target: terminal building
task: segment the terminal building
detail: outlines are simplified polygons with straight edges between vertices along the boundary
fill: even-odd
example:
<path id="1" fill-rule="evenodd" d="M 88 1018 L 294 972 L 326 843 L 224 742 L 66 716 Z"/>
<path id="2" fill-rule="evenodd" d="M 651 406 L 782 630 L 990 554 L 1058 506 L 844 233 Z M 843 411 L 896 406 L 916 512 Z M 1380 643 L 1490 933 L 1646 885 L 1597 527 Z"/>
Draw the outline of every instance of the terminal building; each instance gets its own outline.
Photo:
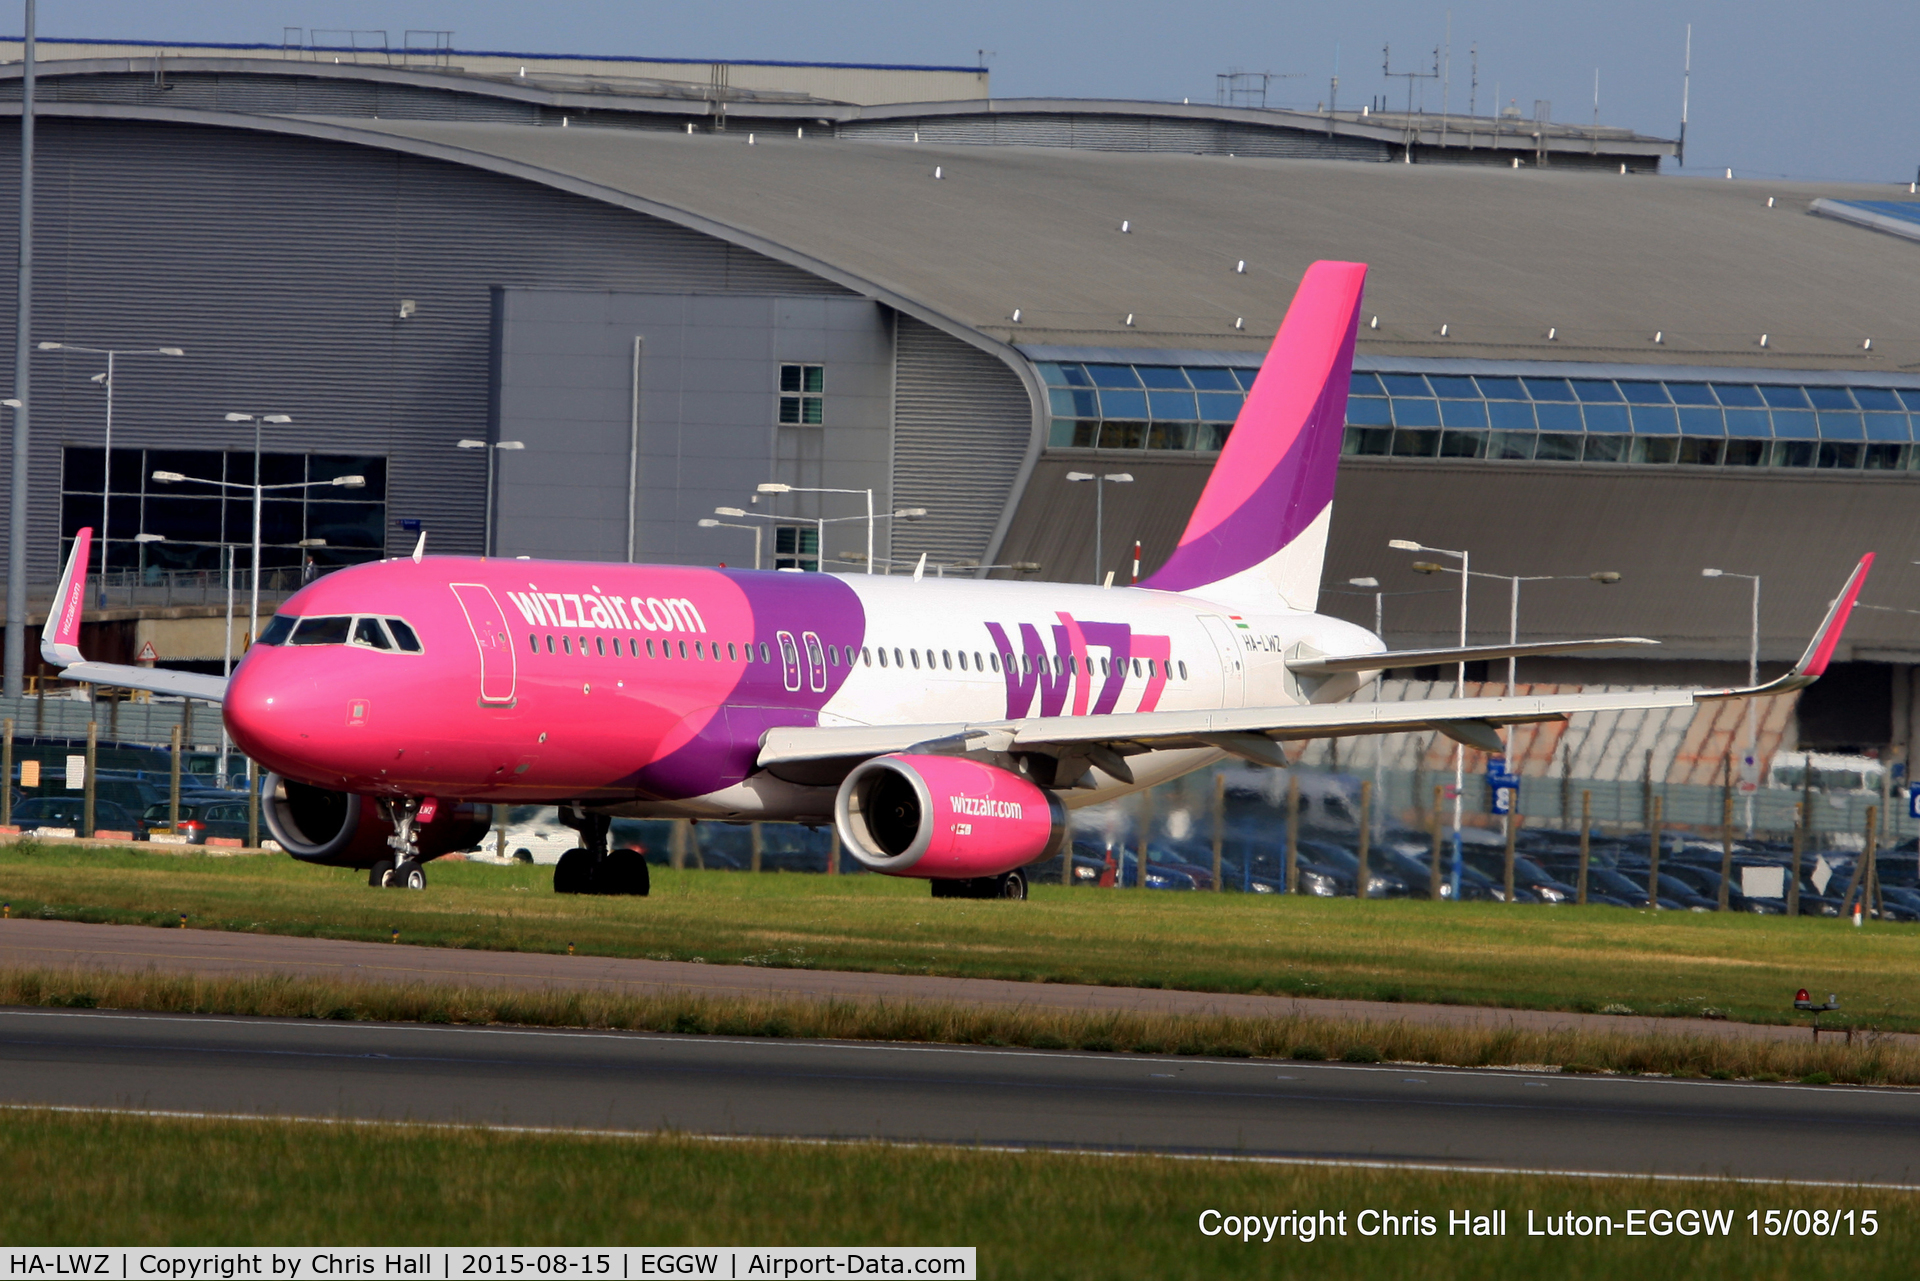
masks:
<path id="1" fill-rule="evenodd" d="M 288 487 L 267 503 L 268 566 L 312 571 L 411 550 L 422 531 L 431 551 L 711 564 L 865 569 L 871 489 L 879 566 L 1080 581 L 1150 572 L 1170 552 L 1305 266 L 1323 257 L 1371 264 L 1322 608 L 1383 628 L 1396 648 L 1452 642 L 1458 580 L 1417 575 L 1389 538 L 1471 551 L 1476 572 L 1519 577 L 1522 637 L 1654 635 L 1661 657 L 1528 664 L 1521 680 L 1578 684 L 1743 679 L 1752 573 L 1762 578 L 1758 654 L 1768 668 L 1792 660 L 1854 559 L 1883 555 L 1836 669 L 1773 741 L 1851 749 L 1906 743 L 1914 710 L 1920 604 L 1920 340 L 1905 187 L 1736 180 L 1679 169 L 1672 140 L 1509 118 L 991 97 L 981 69 L 684 63 L 457 51 L 41 43 L 39 65 L 34 334 L 33 428 L 32 577 L 49 583 L 74 529 L 106 524 L 109 569 L 154 578 L 216 569 L 250 534 L 247 502 L 153 472 L 250 484 L 259 416 L 263 480 Z M 1472 639 L 1506 638 L 1510 583 L 1473 580 Z M 111 456 L 95 349 L 186 353 L 116 356 Z M 0 127 L 0 209 L 16 200 L 17 132 Z M 18 43 L 0 48 L 0 112 L 20 101 Z M 1073 472 L 1109 475 L 1097 547 L 1094 493 Z M 753 494 L 766 481 L 824 493 Z"/>

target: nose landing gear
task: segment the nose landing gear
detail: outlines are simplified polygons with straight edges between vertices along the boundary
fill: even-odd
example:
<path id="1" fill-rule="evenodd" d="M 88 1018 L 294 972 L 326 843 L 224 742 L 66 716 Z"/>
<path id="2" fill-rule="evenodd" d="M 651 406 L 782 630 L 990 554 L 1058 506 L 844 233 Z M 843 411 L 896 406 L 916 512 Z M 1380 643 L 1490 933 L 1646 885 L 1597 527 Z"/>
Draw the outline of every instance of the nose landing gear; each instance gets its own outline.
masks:
<path id="1" fill-rule="evenodd" d="M 612 821 L 608 816 L 590 812 L 578 805 L 568 804 L 559 807 L 559 822 L 581 833 L 583 845 L 563 854 L 555 868 L 554 889 L 556 893 L 646 896 L 650 893 L 650 876 L 643 854 L 635 850 L 610 850 L 608 838 Z"/>
<path id="2" fill-rule="evenodd" d="M 369 871 L 369 885 L 373 887 L 402 888 L 422 890 L 427 886 L 424 868 L 418 857 L 418 839 L 415 826 L 420 817 L 421 798 L 408 797 L 398 806 L 382 802 L 395 830 L 388 843 L 394 852 L 393 857 L 377 861 Z"/>

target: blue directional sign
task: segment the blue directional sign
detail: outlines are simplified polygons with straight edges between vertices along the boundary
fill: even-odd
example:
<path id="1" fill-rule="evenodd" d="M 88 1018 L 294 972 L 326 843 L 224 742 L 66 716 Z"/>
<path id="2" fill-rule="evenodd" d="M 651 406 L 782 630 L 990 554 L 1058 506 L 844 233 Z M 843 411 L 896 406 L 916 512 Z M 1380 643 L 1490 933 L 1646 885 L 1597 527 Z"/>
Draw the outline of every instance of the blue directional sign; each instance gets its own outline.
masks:
<path id="1" fill-rule="evenodd" d="M 1920 820 L 1920 783 L 1909 783 L 1908 788 L 1909 816 Z"/>
<path id="2" fill-rule="evenodd" d="M 1508 772 L 1504 756 L 1489 756 L 1486 778 L 1491 800 L 1491 812 L 1496 815 L 1507 815 L 1513 813 L 1518 800 L 1519 777 Z"/>

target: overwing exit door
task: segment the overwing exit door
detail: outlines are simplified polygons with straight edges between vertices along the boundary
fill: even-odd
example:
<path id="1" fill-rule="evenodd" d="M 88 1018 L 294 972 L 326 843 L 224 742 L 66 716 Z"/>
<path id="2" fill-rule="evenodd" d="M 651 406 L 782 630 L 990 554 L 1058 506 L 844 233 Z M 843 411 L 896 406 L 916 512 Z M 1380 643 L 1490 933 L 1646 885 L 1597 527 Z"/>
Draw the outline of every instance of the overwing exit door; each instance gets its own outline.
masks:
<path id="1" fill-rule="evenodd" d="M 1245 703 L 1245 660 L 1239 644 L 1225 619 L 1212 615 L 1201 615 L 1199 620 L 1217 652 L 1222 674 L 1222 707 L 1239 707 Z"/>

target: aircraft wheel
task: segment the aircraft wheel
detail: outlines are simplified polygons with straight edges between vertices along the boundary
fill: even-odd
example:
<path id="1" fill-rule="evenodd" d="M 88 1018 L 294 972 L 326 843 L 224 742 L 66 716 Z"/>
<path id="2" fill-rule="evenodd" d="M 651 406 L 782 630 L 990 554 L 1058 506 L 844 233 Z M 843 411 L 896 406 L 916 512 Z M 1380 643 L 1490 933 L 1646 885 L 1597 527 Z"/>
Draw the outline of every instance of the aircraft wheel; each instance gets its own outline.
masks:
<path id="1" fill-rule="evenodd" d="M 592 879 L 593 865 L 591 853 L 581 847 L 565 851 L 555 866 L 553 884 L 554 892 L 566 894 L 589 893 L 593 891 Z"/>
<path id="2" fill-rule="evenodd" d="M 1025 900 L 1028 896 L 1027 882 L 1023 872 L 1015 870 L 998 878 L 997 897 L 1014 900 Z"/>
<path id="3" fill-rule="evenodd" d="M 398 864 L 393 873 L 393 884 L 412 890 L 425 890 L 427 882 L 424 869 L 420 863 L 412 859 L 407 859 Z"/>
<path id="4" fill-rule="evenodd" d="M 394 868 L 394 862 L 390 859 L 384 859 L 373 864 L 369 871 L 369 886 L 375 888 L 384 887 Z"/>
<path id="5" fill-rule="evenodd" d="M 596 867 L 594 891 L 603 894 L 645 897 L 650 893 L 650 872 L 643 853 L 628 849 L 618 849 L 610 852 Z"/>

